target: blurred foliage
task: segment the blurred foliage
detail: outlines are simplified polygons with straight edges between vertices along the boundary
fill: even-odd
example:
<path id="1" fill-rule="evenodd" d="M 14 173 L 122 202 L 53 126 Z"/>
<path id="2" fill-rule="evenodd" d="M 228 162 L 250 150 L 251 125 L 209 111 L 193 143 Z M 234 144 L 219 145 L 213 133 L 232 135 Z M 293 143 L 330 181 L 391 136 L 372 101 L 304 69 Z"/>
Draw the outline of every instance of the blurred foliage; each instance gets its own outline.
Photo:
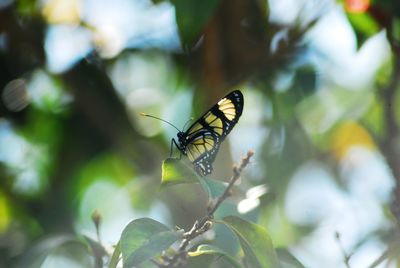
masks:
<path id="1" fill-rule="evenodd" d="M 176 8 L 176 21 L 180 32 L 180 36 L 184 45 L 185 46 L 189 45 L 194 42 L 195 38 L 197 39 L 205 26 L 209 21 L 219 4 L 219 0 L 209 0 L 201 2 L 193 0 L 192 1 L 178 0 L 174 0 L 173 2 Z"/>
<path id="2" fill-rule="evenodd" d="M 144 267 L 154 267 L 163 253 L 172 254 L 182 234 L 174 228 L 186 230 L 205 215 L 209 207 L 226 188 L 226 182 L 232 174 L 232 164 L 250 149 L 255 150 L 255 158 L 233 190 L 230 197 L 216 210 L 214 227 L 191 245 L 188 262 L 191 267 L 276 267 L 319 267 L 329 262 L 330 267 L 344 266 L 345 253 L 350 254 L 349 267 L 399 267 L 399 239 L 396 235 L 400 216 L 400 152 L 399 148 L 400 106 L 400 2 L 396 0 L 263 1 L 259 0 L 127 0 L 105 1 L 75 0 L 17 1 L 0 1 L 0 267 L 116 267 L 123 262 L 127 268 L 140 263 Z M 214 165 L 216 171 L 208 178 L 199 178 L 186 159 L 168 158 L 171 138 L 176 135 L 176 130 L 160 121 L 140 116 L 144 112 L 167 120 L 181 129 L 232 89 L 240 89 L 245 97 L 244 112 L 238 124 L 223 144 Z M 341 233 L 341 245 L 333 238 L 336 232 Z"/>

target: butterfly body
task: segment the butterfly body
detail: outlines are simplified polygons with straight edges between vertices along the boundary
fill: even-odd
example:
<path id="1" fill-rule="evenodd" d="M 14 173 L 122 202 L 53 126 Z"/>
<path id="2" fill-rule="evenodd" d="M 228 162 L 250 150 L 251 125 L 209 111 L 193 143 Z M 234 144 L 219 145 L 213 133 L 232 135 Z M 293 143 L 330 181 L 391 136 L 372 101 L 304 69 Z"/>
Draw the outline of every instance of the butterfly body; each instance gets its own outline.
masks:
<path id="1" fill-rule="evenodd" d="M 175 144 L 182 154 L 186 155 L 192 163 L 196 172 L 201 176 L 205 176 L 211 173 L 213 169 L 212 166 L 221 143 L 230 132 L 237 122 L 242 113 L 244 102 L 242 93 L 237 90 L 228 94 L 212 107 L 202 116 L 188 128 L 185 132 L 181 131 L 177 133 L 178 143 L 173 138 L 172 141 Z"/>

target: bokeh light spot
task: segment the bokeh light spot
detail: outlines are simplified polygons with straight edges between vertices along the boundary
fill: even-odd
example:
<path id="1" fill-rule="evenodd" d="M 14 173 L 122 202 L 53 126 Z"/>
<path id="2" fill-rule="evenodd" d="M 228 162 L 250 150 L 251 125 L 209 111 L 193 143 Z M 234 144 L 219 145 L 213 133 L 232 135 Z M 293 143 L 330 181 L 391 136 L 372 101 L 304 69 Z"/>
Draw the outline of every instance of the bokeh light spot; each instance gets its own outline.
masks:
<path id="1" fill-rule="evenodd" d="M 29 103 L 29 97 L 27 93 L 26 83 L 25 79 L 16 79 L 11 81 L 6 85 L 2 94 L 2 100 L 7 109 L 11 111 L 16 112 L 23 110 Z"/>

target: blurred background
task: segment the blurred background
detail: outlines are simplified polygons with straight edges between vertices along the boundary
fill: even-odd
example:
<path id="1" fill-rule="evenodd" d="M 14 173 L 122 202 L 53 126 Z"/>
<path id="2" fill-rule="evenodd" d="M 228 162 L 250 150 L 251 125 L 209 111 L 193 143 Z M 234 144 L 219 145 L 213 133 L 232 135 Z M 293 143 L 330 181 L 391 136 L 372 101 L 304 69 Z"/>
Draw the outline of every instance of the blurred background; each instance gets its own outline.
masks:
<path id="1" fill-rule="evenodd" d="M 83 235 L 96 239 L 96 231 L 91 216 L 95 209 L 103 216 L 100 231 L 102 243 L 111 247 L 117 242 L 124 227 L 129 221 L 141 217 L 149 217 L 171 226 L 187 228 L 206 211 L 207 196 L 198 184 L 179 185 L 160 190 L 161 162 L 169 156 L 170 142 L 177 130 L 159 121 L 138 115 L 143 112 L 166 119 L 181 129 L 192 116 L 196 118 L 228 92 L 240 88 L 245 98 L 244 112 L 239 122 L 223 144 L 214 165 L 212 177 L 224 181 L 229 179 L 232 165 L 251 149 L 256 153 L 234 194 L 218 211 L 217 216 L 238 215 L 258 223 L 269 230 L 275 247 L 287 250 L 306 267 L 400 267 L 398 223 L 400 219 L 400 142 L 399 138 L 400 108 L 400 2 L 396 0 L 203 0 L 96 0 L 0 0 L 0 267 L 92 267 L 92 261 L 81 241 Z M 233 254 L 239 250 L 231 234 L 221 227 L 209 241 Z"/>

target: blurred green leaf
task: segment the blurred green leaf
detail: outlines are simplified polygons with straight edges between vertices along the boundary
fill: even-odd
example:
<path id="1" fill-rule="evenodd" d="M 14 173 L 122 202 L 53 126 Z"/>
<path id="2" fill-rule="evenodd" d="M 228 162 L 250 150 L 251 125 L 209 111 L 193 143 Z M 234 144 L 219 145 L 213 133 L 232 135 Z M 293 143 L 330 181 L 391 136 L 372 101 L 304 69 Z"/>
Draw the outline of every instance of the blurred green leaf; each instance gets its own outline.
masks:
<path id="1" fill-rule="evenodd" d="M 242 265 L 234 258 L 219 248 L 211 245 L 199 245 L 196 250 L 197 251 L 190 252 L 187 254 L 191 257 L 195 257 L 203 255 L 214 255 L 218 257 L 221 257 L 227 260 L 231 266 L 229 267 L 242 267 Z"/>
<path id="2" fill-rule="evenodd" d="M 297 96 L 299 100 L 313 93 L 314 93 L 317 88 L 317 72 L 314 67 L 310 66 L 305 66 L 303 67 L 298 69 L 295 73 L 295 75 L 292 87 L 295 91 L 295 93 Z M 293 90 L 291 94 L 294 94 Z"/>
<path id="3" fill-rule="evenodd" d="M 358 41 L 358 47 L 362 47 L 361 46 L 364 42 L 364 41 L 373 35 L 379 32 L 380 28 L 379 24 L 376 22 L 374 18 L 367 13 L 347 13 L 348 17 L 348 18 L 354 29 L 355 30 Z"/>
<path id="4" fill-rule="evenodd" d="M 186 183 L 194 183 L 199 181 L 199 179 L 193 170 L 189 167 L 181 160 L 174 158 L 168 158 L 162 162 L 162 178 L 161 185 L 162 187 L 169 186 L 177 184 Z"/>
<path id="5" fill-rule="evenodd" d="M 64 267 L 68 267 L 72 264 L 77 268 L 84 268 L 92 266 L 92 261 L 85 247 L 82 243 L 78 242 L 69 242 L 71 243 L 66 243 L 59 247 L 52 250 L 52 251 L 46 258 L 40 267 L 43 268 Z"/>
<path id="6" fill-rule="evenodd" d="M 12 208 L 10 205 L 8 200 L 5 194 L 0 190 L 0 234 L 3 234 L 8 228 L 11 222 L 12 218 L 11 212 Z"/>
<path id="7" fill-rule="evenodd" d="M 393 18 L 393 26 L 392 24 L 393 30 L 392 30 L 393 32 L 393 36 L 396 41 L 400 41 L 400 18 L 395 18 L 397 17 Z"/>
<path id="8" fill-rule="evenodd" d="M 107 256 L 107 253 L 102 244 L 97 241 L 96 241 L 89 237 L 84 235 L 83 237 L 85 238 L 86 242 L 87 242 L 92 254 L 93 255 L 98 266 L 96 264 L 96 267 L 101 267 L 103 266 L 103 262 L 102 258 L 105 256 Z"/>
<path id="9" fill-rule="evenodd" d="M 162 2 L 166 2 L 166 0 L 151 0 L 151 2 L 155 5 L 162 3 Z"/>
<path id="10" fill-rule="evenodd" d="M 391 57 L 391 58 L 384 62 L 378 70 L 375 76 L 375 81 L 378 88 L 380 88 L 385 87 L 387 83 L 391 77 L 393 72 L 394 62 L 395 59 Z"/>
<path id="11" fill-rule="evenodd" d="M 200 183 L 204 190 L 208 193 L 208 197 L 211 199 L 214 199 L 222 195 L 222 194 L 225 190 L 227 187 L 227 183 L 208 178 L 203 178 L 199 179 Z"/>
<path id="12" fill-rule="evenodd" d="M 219 0 L 206 0 L 202 1 L 192 0 L 174 0 L 171 2 L 175 5 L 176 11 L 176 19 L 181 39 L 184 45 L 190 45 L 200 34 L 203 30 L 206 25 L 209 21 L 219 4 Z"/>
<path id="13" fill-rule="evenodd" d="M 41 241 L 30 248 L 19 261 L 16 265 L 16 267 L 67 267 L 68 264 L 74 263 L 76 268 L 92 267 L 92 260 L 85 244 L 72 236 L 62 235 L 64 236 L 51 236 L 48 238 Z"/>
<path id="14" fill-rule="evenodd" d="M 280 267 L 283 268 L 304 268 L 305 266 L 296 258 L 286 249 L 284 248 L 279 248 L 275 250 L 277 251 L 276 252 L 280 263 Z"/>
<path id="15" fill-rule="evenodd" d="M 38 8 L 38 4 L 36 0 L 35 1 L 29 0 L 20 0 L 16 2 L 17 6 L 17 11 L 22 15 L 28 16 L 32 16 L 36 13 Z"/>
<path id="16" fill-rule="evenodd" d="M 139 264 L 159 254 L 182 236 L 179 233 L 156 221 L 149 218 L 142 218 L 140 219 L 134 220 L 128 224 L 122 233 L 120 243 L 124 267 L 131 267 Z"/>
<path id="17" fill-rule="evenodd" d="M 123 184 L 131 180 L 134 176 L 134 172 L 132 171 L 132 167 L 126 160 L 118 155 L 114 154 L 101 154 L 94 158 L 83 167 L 77 175 L 78 177 L 78 184 L 74 190 L 75 195 L 77 191 L 82 193 L 93 183 L 100 179 L 105 179 L 110 180 L 116 183 Z"/>
<path id="18" fill-rule="evenodd" d="M 238 239 L 244 253 L 244 258 L 246 267 L 257 268 L 271 268 L 279 267 L 276 253 L 273 247 L 271 239 L 268 233 L 264 228 L 259 225 L 246 221 L 238 217 L 234 216 L 229 216 L 224 218 L 222 222 L 231 229 Z"/>
<path id="19" fill-rule="evenodd" d="M 376 99 L 373 99 L 373 101 L 370 106 L 368 110 L 363 116 L 362 121 L 371 132 L 378 138 L 382 138 L 383 137 L 385 133 L 384 132 L 385 128 L 384 127 L 384 123 L 381 119 L 383 115 L 384 111 L 382 104 L 382 102 Z"/>

